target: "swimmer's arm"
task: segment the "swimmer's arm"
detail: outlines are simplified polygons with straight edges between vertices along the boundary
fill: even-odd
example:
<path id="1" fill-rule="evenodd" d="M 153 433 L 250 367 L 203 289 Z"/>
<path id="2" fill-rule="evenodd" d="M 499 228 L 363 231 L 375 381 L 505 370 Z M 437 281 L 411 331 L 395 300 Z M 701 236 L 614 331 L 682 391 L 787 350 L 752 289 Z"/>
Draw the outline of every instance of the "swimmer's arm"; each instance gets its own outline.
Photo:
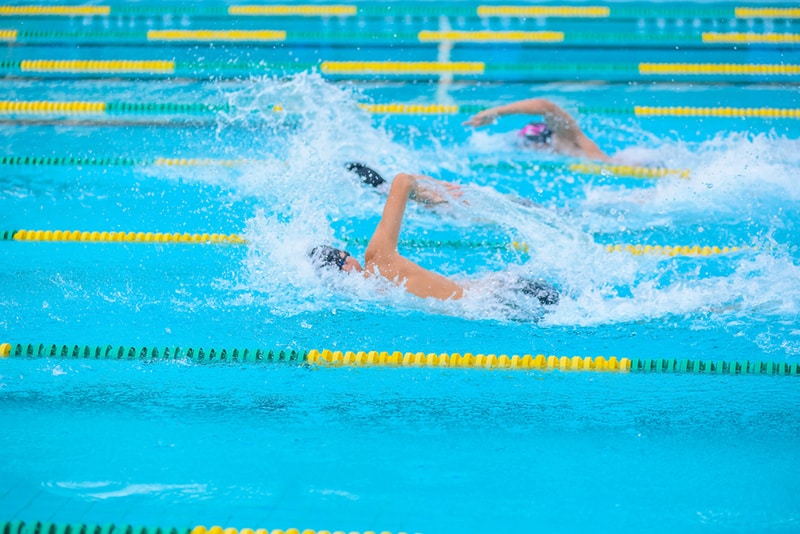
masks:
<path id="1" fill-rule="evenodd" d="M 413 176 L 401 173 L 394 178 L 384 209 L 382 217 L 368 245 L 365 255 L 365 266 L 370 269 L 376 268 L 382 277 L 404 284 L 407 291 L 423 298 L 431 297 L 443 300 L 451 298 L 460 298 L 463 294 L 463 289 L 450 279 L 426 269 L 400 255 L 397 249 L 402 221 L 409 196 L 417 192 L 417 179 Z"/>
<path id="2" fill-rule="evenodd" d="M 478 113 L 462 124 L 476 127 L 489 124 L 501 116 L 521 114 L 528 115 L 541 115 L 554 133 L 558 133 L 567 130 L 580 130 L 577 124 L 570 115 L 552 101 L 542 98 L 534 98 L 515 102 L 505 105 L 493 107 Z"/>
<path id="3" fill-rule="evenodd" d="M 477 127 L 482 126 L 493 122 L 499 117 L 507 115 L 525 114 L 532 115 L 552 115 L 550 116 L 564 115 L 570 119 L 569 115 L 556 105 L 550 101 L 542 98 L 533 98 L 514 102 L 509 104 L 493 107 L 479 112 L 462 124 Z"/>
<path id="4" fill-rule="evenodd" d="M 408 174 L 400 173 L 393 180 L 384 208 L 382 217 L 367 247 L 366 255 L 396 251 L 398 244 L 400 230 L 402 225 L 402 221 L 409 197 L 416 188 L 416 178 Z"/>

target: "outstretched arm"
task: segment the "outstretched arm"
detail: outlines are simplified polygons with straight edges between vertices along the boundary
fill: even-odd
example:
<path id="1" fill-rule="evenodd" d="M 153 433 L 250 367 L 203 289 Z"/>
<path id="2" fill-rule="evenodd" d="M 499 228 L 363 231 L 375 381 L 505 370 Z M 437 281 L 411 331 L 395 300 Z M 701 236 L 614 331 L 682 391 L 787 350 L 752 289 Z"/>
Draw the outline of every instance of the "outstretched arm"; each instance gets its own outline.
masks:
<path id="1" fill-rule="evenodd" d="M 543 116 L 550 129 L 555 133 L 559 132 L 564 129 L 571 129 L 577 126 L 573 118 L 555 103 L 543 98 L 534 98 L 515 102 L 505 105 L 494 107 L 481 111 L 462 124 L 477 127 L 491 123 L 501 116 L 519 114 Z"/>
<path id="2" fill-rule="evenodd" d="M 393 180 L 387 200 L 385 204 L 382 217 L 368 245 L 367 254 L 373 249 L 377 252 L 396 251 L 403 217 L 409 197 L 416 188 L 416 178 L 408 174 L 400 173 Z"/>
<path id="3" fill-rule="evenodd" d="M 450 279 L 426 269 L 400 255 L 397 249 L 400 231 L 405 210 L 410 195 L 416 194 L 418 190 L 417 179 L 412 175 L 401 173 L 394 178 L 384 209 L 382 217 L 368 245 L 365 255 L 365 266 L 369 272 L 377 274 L 399 284 L 404 284 L 406 291 L 424 298 L 431 297 L 443 300 L 454 298 L 460 298 L 463 294 L 463 289 Z"/>
<path id="4" fill-rule="evenodd" d="M 607 155 L 590 139 L 584 134 L 573 117 L 556 104 L 544 98 L 533 98 L 519 101 L 481 111 L 462 124 L 477 127 L 482 126 L 492 122 L 501 116 L 517 114 L 532 115 L 541 115 L 555 137 L 561 143 L 566 144 L 566 152 L 572 152 L 576 149 L 589 158 L 604 160 L 608 159 Z"/>

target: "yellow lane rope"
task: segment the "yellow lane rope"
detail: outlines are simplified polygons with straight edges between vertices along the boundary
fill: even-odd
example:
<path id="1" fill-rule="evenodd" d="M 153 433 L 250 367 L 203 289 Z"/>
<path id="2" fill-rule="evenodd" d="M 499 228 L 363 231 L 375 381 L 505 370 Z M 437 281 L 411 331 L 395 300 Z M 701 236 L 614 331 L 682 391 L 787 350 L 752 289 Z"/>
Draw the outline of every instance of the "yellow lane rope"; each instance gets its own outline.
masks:
<path id="1" fill-rule="evenodd" d="M 111 10 L 110 6 L 0 6 L 0 16 L 45 16 L 80 16 L 99 15 L 104 16 L 110 14 Z"/>
<path id="2" fill-rule="evenodd" d="M 447 73 L 460 74 L 483 74 L 485 67 L 484 62 L 430 62 L 376 61 L 323 61 L 320 66 L 321 71 L 326 74 L 356 74 L 360 73 L 371 74 L 377 73 L 402 75 L 415 74 L 443 74 Z"/>
<path id="3" fill-rule="evenodd" d="M 423 30 L 418 33 L 418 38 L 420 42 L 435 42 L 444 41 L 467 42 L 564 42 L 564 33 L 557 31 L 490 31 L 486 30 L 476 31 L 443 31 Z"/>
<path id="4" fill-rule="evenodd" d="M 670 246 L 650 245 L 633 245 L 629 244 L 623 245 L 606 245 L 606 252 L 626 252 L 635 256 L 648 255 L 677 256 L 706 256 L 719 255 L 733 253 L 752 248 L 745 246 L 741 247 L 737 246 L 730 247 L 726 246 L 721 247 L 717 246 L 703 246 L 695 245 L 691 246 L 683 245 Z"/>
<path id="5" fill-rule="evenodd" d="M 575 163 L 568 166 L 570 171 L 588 174 L 602 175 L 608 173 L 620 176 L 627 176 L 641 178 L 653 178 L 676 177 L 683 179 L 690 179 L 690 169 L 677 169 L 655 168 L 625 165 L 585 163 Z"/>
<path id="6" fill-rule="evenodd" d="M 413 104 L 389 103 L 387 104 L 359 104 L 359 107 L 370 113 L 391 114 L 412 114 L 417 115 L 434 114 L 438 115 L 453 114 L 459 113 L 459 106 L 455 105 L 425 104 Z"/>
<path id="7" fill-rule="evenodd" d="M 147 35 L 147 41 L 250 41 L 254 42 L 263 41 L 285 41 L 287 32 L 282 30 L 148 30 Z"/>
<path id="8" fill-rule="evenodd" d="M 231 167 L 236 166 L 251 165 L 261 163 L 257 160 L 239 159 L 222 159 L 200 158 L 172 158 L 160 157 L 153 160 L 153 165 L 160 166 L 176 166 L 180 167 L 203 166 L 218 166 Z"/>
<path id="9" fill-rule="evenodd" d="M 639 74 L 678 75 L 754 75 L 800 75 L 800 65 L 766 64 L 730 64 L 708 63 L 687 64 L 683 63 L 639 63 Z"/>
<path id="10" fill-rule="evenodd" d="M 313 5 L 237 5 L 228 7 L 228 15 L 270 16 L 349 16 L 357 14 L 357 7 L 353 5 L 321 5 L 317 6 Z"/>
<path id="11" fill-rule="evenodd" d="M 481 17 L 499 16 L 506 17 L 599 17 L 610 17 L 610 8 L 606 6 L 588 6 L 584 7 L 564 6 L 515 6 L 501 5 L 493 6 L 483 5 L 477 7 L 477 15 Z"/>
<path id="12" fill-rule="evenodd" d="M 618 359 L 614 356 L 607 358 L 600 356 L 594 357 L 529 355 L 507 355 L 459 353 L 442 353 L 382 352 L 311 350 L 307 356 L 308 363 L 323 366 L 376 366 L 409 367 L 439 367 L 511 369 L 597 371 L 630 371 L 631 360 L 627 358 Z"/>
<path id="13" fill-rule="evenodd" d="M 800 34 L 784 33 L 767 33 L 763 34 L 747 32 L 748 33 L 732 33 L 702 32 L 702 41 L 705 43 L 734 43 L 739 44 L 762 43 L 800 43 Z"/>
<path id="14" fill-rule="evenodd" d="M 154 232 L 94 231 L 28 230 L 19 230 L 12 235 L 15 241 L 63 241 L 86 242 L 123 242 L 146 243 L 223 244 L 242 244 L 247 242 L 242 236 L 236 234 L 202 233 L 166 233 Z"/>
<path id="15" fill-rule="evenodd" d="M 667 107 L 655 106 L 634 106 L 634 114 L 637 116 L 698 116 L 721 117 L 751 117 L 774 118 L 800 118 L 800 108 L 793 109 L 787 108 L 752 108 L 730 107 L 706 107 L 672 106 Z"/>
<path id="16" fill-rule="evenodd" d="M 740 18 L 800 18 L 800 8 L 788 8 L 766 7 L 762 8 L 744 7 L 737 7 L 734 11 L 735 17 Z"/>
<path id="17" fill-rule="evenodd" d="M 105 113 L 106 109 L 106 103 L 102 102 L 86 102 L 76 101 L 72 102 L 50 101 L 0 101 L 0 113 L 61 113 L 82 114 L 80 113 L 92 114 Z"/>
<path id="18" fill-rule="evenodd" d="M 175 62 L 170 60 L 22 60 L 20 64 L 20 70 L 27 72 L 71 72 L 78 73 L 82 72 L 105 73 L 148 73 L 171 74 L 175 72 Z"/>
<path id="19" fill-rule="evenodd" d="M 0 30 L 0 41 L 5 41 L 12 42 L 17 40 L 18 34 L 18 30 Z"/>

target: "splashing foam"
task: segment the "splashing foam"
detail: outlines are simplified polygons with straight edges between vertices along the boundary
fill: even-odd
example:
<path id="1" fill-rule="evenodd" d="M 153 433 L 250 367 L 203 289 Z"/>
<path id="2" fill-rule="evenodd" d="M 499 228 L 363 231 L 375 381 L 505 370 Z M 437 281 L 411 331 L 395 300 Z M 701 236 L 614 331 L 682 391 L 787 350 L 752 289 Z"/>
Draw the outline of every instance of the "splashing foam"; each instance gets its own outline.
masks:
<path id="1" fill-rule="evenodd" d="M 796 187 L 795 169 L 800 165 L 800 141 L 778 136 L 773 133 L 753 136 L 740 133 L 728 133 L 694 146 L 680 143 L 661 147 L 657 152 L 667 168 L 691 169 L 691 180 L 673 178 L 658 180 L 655 186 L 646 188 L 627 188 L 623 186 L 601 186 L 589 185 L 584 189 L 585 199 L 579 208 L 597 214 L 592 230 L 603 231 L 616 225 L 602 216 L 612 208 L 628 211 L 627 228 L 646 228 L 654 224 L 653 215 L 657 216 L 656 224 L 663 226 L 696 220 L 699 215 L 706 217 L 713 215 L 717 219 L 740 221 L 750 216 L 759 217 L 765 204 L 800 200 L 800 188 Z"/>
<path id="2" fill-rule="evenodd" d="M 244 114 L 263 114 L 268 125 L 250 146 L 236 148 L 254 153 L 264 163 L 243 169 L 234 184 L 240 194 L 257 199 L 258 207 L 244 232 L 250 244 L 245 264 L 246 278 L 240 288 L 249 302 L 261 302 L 275 315 L 288 315 L 334 307 L 362 310 L 381 306 L 460 316 L 471 319 L 518 320 L 520 310 L 534 318 L 542 314 L 508 295 L 497 298 L 497 288 L 521 276 L 553 281 L 564 293 L 557 309 L 543 319 L 546 325 L 583 325 L 621 322 L 685 314 L 701 316 L 717 311 L 735 314 L 758 308 L 776 314 L 797 313 L 798 283 L 775 284 L 774 279 L 799 280 L 797 268 L 785 255 L 771 254 L 731 258 L 733 275 L 719 276 L 698 269 L 682 270 L 673 260 L 608 253 L 587 234 L 586 219 L 514 199 L 488 187 L 464 183 L 464 203 L 453 203 L 432 213 L 418 209 L 406 218 L 404 234 L 425 233 L 429 227 L 448 228 L 467 240 L 472 227 L 488 228 L 509 241 L 524 241 L 531 253 L 510 266 L 505 258 L 480 251 L 470 252 L 469 263 L 479 265 L 471 275 L 455 275 L 471 288 L 461 301 L 443 303 L 419 300 L 382 279 L 314 272 L 306 254 L 315 244 L 326 243 L 342 246 L 333 228 L 362 223 L 365 228 L 375 228 L 385 197 L 362 185 L 342 167 L 346 161 L 362 161 L 378 168 L 388 180 L 396 172 L 457 168 L 468 178 L 471 171 L 454 161 L 453 154 L 464 156 L 464 150 L 449 149 L 433 139 L 415 151 L 357 106 L 365 99 L 350 87 L 330 84 L 313 74 L 302 74 L 287 80 L 255 80 L 229 97 Z M 599 219 L 610 204 L 628 207 L 627 225 L 670 224 L 684 216 L 695 220 L 699 214 L 741 211 L 735 203 L 756 191 L 796 199 L 798 194 L 791 184 L 786 162 L 798 162 L 795 143 L 762 135 L 752 138 L 730 134 L 690 150 L 683 145 L 662 148 L 671 167 L 692 167 L 693 180 L 661 180 L 654 187 L 611 188 L 587 186 L 580 212 Z M 258 106 L 278 102 L 292 113 L 291 124 Z M 243 117 L 224 117 L 223 122 L 244 121 Z M 476 133 L 471 142 L 488 142 Z M 351 251 L 357 258 L 363 247 Z"/>

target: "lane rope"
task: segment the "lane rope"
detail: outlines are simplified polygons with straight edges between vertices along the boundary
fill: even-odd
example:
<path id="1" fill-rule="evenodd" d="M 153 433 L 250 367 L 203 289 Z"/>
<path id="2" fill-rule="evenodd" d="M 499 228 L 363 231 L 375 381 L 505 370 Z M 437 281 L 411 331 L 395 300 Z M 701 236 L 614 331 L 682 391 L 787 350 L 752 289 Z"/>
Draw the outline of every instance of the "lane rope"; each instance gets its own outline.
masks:
<path id="1" fill-rule="evenodd" d="M 582 114 L 625 115 L 634 115 L 640 117 L 679 117 L 683 116 L 704 117 L 716 117 L 749 118 L 756 117 L 774 119 L 800 119 L 800 108 L 749 107 L 734 107 L 730 106 L 722 107 L 696 106 L 637 106 L 612 108 L 604 107 L 579 107 L 578 112 Z"/>
<path id="2" fill-rule="evenodd" d="M 492 31 L 488 30 L 466 31 L 448 30 L 450 31 L 421 30 L 418 34 L 418 41 L 423 42 L 438 42 L 445 41 L 479 43 L 495 42 L 499 43 L 503 42 L 507 43 L 516 42 L 521 43 L 525 42 L 544 43 L 562 43 L 565 38 L 564 32 L 556 31 Z"/>
<path id="3" fill-rule="evenodd" d="M 258 16 L 352 16 L 357 14 L 357 7 L 353 5 L 321 5 L 317 6 L 311 5 L 238 5 L 228 7 L 228 14 L 233 15 Z"/>
<path id="4" fill-rule="evenodd" d="M 0 347 L 0 358 L 44 358 L 143 361 L 188 361 L 205 364 L 244 363 L 278 363 L 324 367 L 372 367 L 453 368 L 561 371 L 600 371 L 644 373 L 688 373 L 722 375 L 769 375 L 800 376 L 800 363 L 749 361 L 698 360 L 670 358 L 645 359 L 610 356 L 561 356 L 538 354 L 513 355 L 495 354 L 356 351 L 304 350 L 229 349 L 171 347 L 164 348 L 102 345 L 17 344 L 2 343 Z"/>
<path id="5" fill-rule="evenodd" d="M 735 17 L 740 18 L 800 18 L 800 8 L 790 8 L 768 7 L 759 8 L 751 7 L 736 7 L 734 11 Z"/>
<path id="6" fill-rule="evenodd" d="M 611 12 L 611 8 L 606 6 L 590 6 L 584 7 L 562 6 L 514 6 L 502 5 L 498 6 L 492 5 L 482 5 L 477 7 L 476 13 L 480 17 L 517 17 L 521 18 L 536 17 L 558 17 L 581 18 L 606 18 L 610 16 Z"/>
<path id="7" fill-rule="evenodd" d="M 288 16 L 311 17 L 344 17 L 348 16 L 375 17 L 427 17 L 446 16 L 476 18 L 498 17 L 509 18 L 620 18 L 654 20 L 661 18 L 676 19 L 720 19 L 721 24 L 735 18 L 786 19 L 800 18 L 800 8 L 790 7 L 733 7 L 726 5 L 677 5 L 667 4 L 642 7 L 638 5 L 584 6 L 479 5 L 460 3 L 453 5 L 432 5 L 402 4 L 389 6 L 376 3 L 361 5 L 238 5 L 234 6 L 183 4 L 174 5 L 153 3 L 149 5 L 116 3 L 112 5 L 86 6 L 52 6 L 46 5 L 0 6 L 0 16 L 14 17 L 25 16 L 96 16 L 122 15 L 178 17 L 188 15 L 225 18 L 239 16 L 284 17 Z"/>
<path id="8" fill-rule="evenodd" d="M 639 74 L 664 75 L 690 75 L 694 76 L 701 75 L 730 76 L 752 75 L 765 76 L 800 76 L 800 65 L 784 64 L 744 64 L 722 63 L 639 63 Z"/>
<path id="9" fill-rule="evenodd" d="M 175 62 L 171 60 L 54 60 L 43 59 L 39 60 L 23 60 L 19 62 L 20 72 L 47 73 L 100 73 L 175 74 Z"/>
<path id="10" fill-rule="evenodd" d="M 417 30 L 397 31 L 380 29 L 345 31 L 301 31 L 274 29 L 242 30 L 209 28 L 189 30 L 170 29 L 160 30 L 145 29 L 139 30 L 42 30 L 8 29 L 0 30 L 0 40 L 22 44 L 118 44 L 122 42 L 129 44 L 141 44 L 165 42 L 201 43 L 205 42 L 244 43 L 258 43 L 285 42 L 287 46 L 332 43 L 366 47 L 371 46 L 437 44 L 441 42 L 479 44 L 517 43 L 520 47 L 563 44 L 585 47 L 600 45 L 627 47 L 637 46 L 670 48 L 677 46 L 700 49 L 718 48 L 723 44 L 725 48 L 773 45 L 786 46 L 800 44 L 800 35 L 793 33 L 721 32 L 693 29 L 692 33 L 644 33 L 613 31 L 571 32 L 544 30 L 533 31 L 513 30 Z"/>
<path id="11" fill-rule="evenodd" d="M 123 243 L 157 243 L 245 245 L 248 241 L 245 237 L 237 234 L 205 233 L 181 233 L 106 231 L 54 230 L 23 230 L 0 231 L 0 241 L 43 242 Z M 669 245 L 610 244 L 601 246 L 609 253 L 623 252 L 636 256 L 651 255 L 673 257 L 679 256 L 700 257 L 729 254 L 757 249 L 749 246 Z M 508 250 L 527 254 L 530 250 L 527 243 L 519 242 L 443 240 L 401 239 L 399 245 L 406 248 L 421 249 L 439 249 L 444 248 L 498 250 Z M 369 241 L 368 237 L 343 239 L 350 245 L 365 246 Z"/>
<path id="12" fill-rule="evenodd" d="M 36 522 L 27 522 L 19 520 L 0 522 L 0 533 L 5 534 L 361 534 L 356 531 L 350 531 L 334 530 L 336 531 L 289 528 L 285 529 L 245 528 L 239 529 L 230 527 L 226 528 L 219 526 L 206 527 L 202 525 L 191 527 L 149 527 L 110 523 L 103 525 L 79 523 L 68 524 L 64 523 Z M 393 534 L 388 531 L 364 531 L 364 534 Z M 405 534 L 403 531 L 397 534 Z"/>
<path id="13" fill-rule="evenodd" d="M 138 114 L 202 114 L 215 115 L 221 112 L 232 113 L 239 111 L 233 106 L 226 104 L 165 102 L 79 101 L 44 101 L 0 100 L 0 114 Z M 585 114 L 620 115 L 633 115 L 642 117 L 675 116 L 729 117 L 736 118 L 751 117 L 800 119 L 800 108 L 748 107 L 652 106 L 643 106 L 638 105 L 630 107 L 609 108 L 603 107 L 578 107 L 578 113 Z M 410 104 L 395 102 L 385 103 L 360 103 L 357 107 L 372 114 L 431 115 L 444 115 L 473 114 L 485 110 L 486 106 L 475 104 L 452 105 L 442 104 Z M 287 111 L 281 103 L 262 106 L 262 111 L 267 110 L 277 112 Z"/>
<path id="14" fill-rule="evenodd" d="M 0 16 L 104 16 L 108 16 L 111 12 L 110 6 L 0 6 Z"/>
<path id="15" fill-rule="evenodd" d="M 762 34 L 751 32 L 744 33 L 740 32 L 721 33 L 719 32 L 702 32 L 702 39 L 703 43 L 718 43 L 741 44 L 787 44 L 800 43 L 800 34 L 784 33 L 768 33 Z"/>
<path id="16" fill-rule="evenodd" d="M 656 179 L 676 177 L 683 179 L 690 179 L 690 169 L 673 169 L 609 164 L 581 163 L 523 162 L 504 161 L 502 162 L 486 163 L 476 162 L 470 166 L 476 170 L 572 172 L 597 176 L 645 179 Z M 224 166 L 228 167 L 253 165 L 263 163 L 258 160 L 242 159 L 190 158 L 159 157 L 144 160 L 122 157 L 76 157 L 0 156 L 0 165 L 41 166 L 157 166 L 187 167 L 200 166 Z"/>
<path id="17" fill-rule="evenodd" d="M 35 230 L 18 230 L 16 231 L 5 231 L 0 234 L 4 240 L 25 241 L 95 242 L 158 243 L 209 244 L 246 244 L 245 238 L 236 234 L 206 233 L 180 233 L 105 231 Z"/>
<path id="18" fill-rule="evenodd" d="M 281 75 L 318 70 L 321 74 L 339 79 L 367 79 L 398 76 L 404 78 L 429 80 L 445 75 L 456 75 L 471 78 L 512 81 L 562 79 L 566 76 L 576 76 L 580 79 L 638 80 L 649 79 L 659 80 L 666 76 L 689 76 L 697 83 L 710 83 L 721 79 L 728 80 L 732 77 L 755 77 L 782 81 L 789 77 L 800 76 L 800 64 L 647 63 L 610 64 L 602 63 L 487 63 L 476 61 L 339 61 L 327 60 L 317 63 L 249 61 L 214 61 L 178 62 L 174 60 L 129 60 L 111 59 L 85 60 L 29 59 L 18 61 L 10 60 L 0 61 L 0 73 L 28 75 L 48 78 L 54 75 L 68 74 L 95 77 L 117 74 L 145 76 L 174 76 L 196 79 L 266 75 Z"/>
<path id="19" fill-rule="evenodd" d="M 226 42 L 231 41 L 258 42 L 268 42 L 285 41 L 287 32 L 282 30 L 148 30 L 146 38 L 149 41 L 186 41 L 190 42 L 197 41 L 203 42 L 214 41 Z"/>
<path id="20" fill-rule="evenodd" d="M 444 62 L 422 61 L 323 61 L 320 65 L 320 71 L 324 74 L 340 75 L 345 74 L 373 74 L 396 75 L 421 74 L 465 74 L 472 75 L 484 73 L 485 67 L 484 62 Z"/>

